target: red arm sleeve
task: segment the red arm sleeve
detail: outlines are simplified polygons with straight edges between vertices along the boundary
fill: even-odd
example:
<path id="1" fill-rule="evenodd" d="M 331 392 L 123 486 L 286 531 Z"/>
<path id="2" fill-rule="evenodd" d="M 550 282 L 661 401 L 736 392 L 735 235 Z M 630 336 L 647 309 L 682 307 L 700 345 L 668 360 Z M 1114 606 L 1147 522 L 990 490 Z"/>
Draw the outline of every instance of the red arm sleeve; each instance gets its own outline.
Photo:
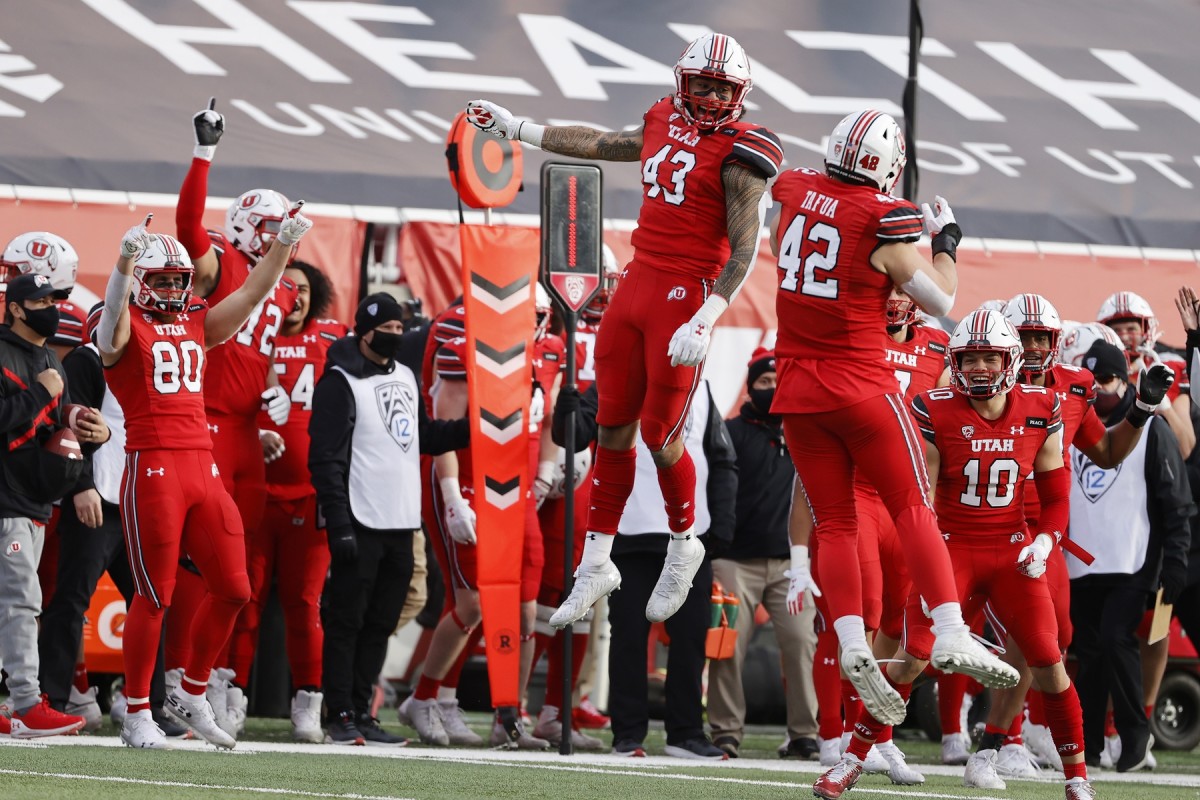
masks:
<path id="1" fill-rule="evenodd" d="M 1052 470 L 1035 473 L 1035 483 L 1041 506 L 1037 533 L 1045 532 L 1051 534 L 1058 540 L 1062 538 L 1069 522 L 1070 475 L 1064 466 Z"/>
<path id="2" fill-rule="evenodd" d="M 203 224 L 203 216 L 207 195 L 208 177 L 210 162 L 199 158 L 194 158 L 182 185 L 176 209 L 176 225 L 178 238 L 193 259 L 200 258 L 210 250 L 212 245 L 209 235 Z"/>

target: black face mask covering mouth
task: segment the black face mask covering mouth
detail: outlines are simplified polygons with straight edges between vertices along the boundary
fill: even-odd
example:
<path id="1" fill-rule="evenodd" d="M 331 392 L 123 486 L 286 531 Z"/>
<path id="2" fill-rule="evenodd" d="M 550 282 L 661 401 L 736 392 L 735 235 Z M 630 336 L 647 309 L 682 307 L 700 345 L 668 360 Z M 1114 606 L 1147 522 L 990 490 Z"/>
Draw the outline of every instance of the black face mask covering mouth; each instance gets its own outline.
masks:
<path id="1" fill-rule="evenodd" d="M 58 306 L 53 306 L 37 309 L 24 308 L 25 316 L 24 323 L 41 337 L 50 338 L 58 331 L 60 316 Z"/>
<path id="2" fill-rule="evenodd" d="M 370 349 L 378 355 L 386 359 L 394 359 L 399 350 L 402 339 L 402 334 L 392 333 L 375 330 L 371 339 L 367 344 Z"/>
<path id="3" fill-rule="evenodd" d="M 765 389 L 759 389 L 749 388 L 748 395 L 752 404 L 757 410 L 763 414 L 770 414 L 770 410 L 775 392 L 775 388 Z"/>

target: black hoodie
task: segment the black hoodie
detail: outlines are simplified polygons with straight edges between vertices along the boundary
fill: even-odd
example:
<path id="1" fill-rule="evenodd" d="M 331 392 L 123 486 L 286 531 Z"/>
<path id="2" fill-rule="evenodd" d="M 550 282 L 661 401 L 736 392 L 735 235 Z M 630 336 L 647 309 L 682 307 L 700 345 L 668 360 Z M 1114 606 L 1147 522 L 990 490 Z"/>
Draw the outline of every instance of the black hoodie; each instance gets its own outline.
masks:
<path id="1" fill-rule="evenodd" d="M 736 453 L 739 478 L 736 505 L 736 525 L 732 544 L 721 557 L 736 560 L 763 558 L 790 558 L 790 540 L 788 534 L 788 518 L 795 470 L 783 437 L 781 418 L 764 414 L 747 401 L 742 406 L 738 417 L 727 421 L 726 425 Z"/>

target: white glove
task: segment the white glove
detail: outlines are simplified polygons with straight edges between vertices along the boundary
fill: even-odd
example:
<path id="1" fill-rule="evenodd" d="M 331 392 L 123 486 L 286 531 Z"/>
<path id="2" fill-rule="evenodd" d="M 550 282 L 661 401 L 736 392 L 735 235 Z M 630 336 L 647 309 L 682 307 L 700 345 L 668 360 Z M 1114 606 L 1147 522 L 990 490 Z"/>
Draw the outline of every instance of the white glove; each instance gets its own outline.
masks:
<path id="1" fill-rule="evenodd" d="M 262 400 L 261 408 L 266 411 L 272 422 L 281 427 L 286 424 L 290 414 L 291 403 L 290 398 L 282 386 L 274 385 L 264 391 L 260 396 Z"/>
<path id="2" fill-rule="evenodd" d="M 298 243 L 303 236 L 313 227 L 313 222 L 299 212 L 305 201 L 299 200 L 281 221 L 279 233 L 276 238 L 283 244 L 290 247 Z"/>
<path id="3" fill-rule="evenodd" d="M 711 328 L 703 322 L 698 322 L 694 319 L 679 327 L 673 335 L 668 346 L 668 354 L 671 366 L 697 367 L 704 361 L 711 339 Z"/>
<path id="4" fill-rule="evenodd" d="M 530 404 L 529 421 L 529 433 L 537 433 L 539 427 L 545 418 L 546 412 L 546 396 L 540 385 L 535 384 L 532 395 Z"/>
<path id="5" fill-rule="evenodd" d="M 121 255 L 131 260 L 135 260 L 141 256 L 150 244 L 150 236 L 147 229 L 153 217 L 153 213 L 149 213 L 143 222 L 128 229 L 121 240 Z"/>
<path id="6" fill-rule="evenodd" d="M 520 123 L 507 109 L 492 102 L 480 99 L 471 101 L 466 106 L 466 118 L 471 124 L 480 130 L 501 139 L 514 140 L 518 138 Z"/>
<path id="7" fill-rule="evenodd" d="M 264 463 L 269 464 L 281 457 L 287 448 L 281 435 L 274 431 L 260 429 L 258 433 L 263 453 Z"/>
<path id="8" fill-rule="evenodd" d="M 460 544 L 469 545 L 475 545 L 477 540 L 476 533 L 476 514 L 470 506 L 462 496 L 457 477 L 441 478 L 439 483 L 446 508 L 444 516 L 447 527 L 453 539 Z"/>
<path id="9" fill-rule="evenodd" d="M 1053 548 L 1056 543 L 1053 536 L 1047 533 L 1039 533 L 1034 539 L 1032 543 L 1022 548 L 1018 555 L 1018 571 L 1025 576 L 1036 579 L 1044 574 L 1046 570 L 1046 562 Z"/>
<path id="10" fill-rule="evenodd" d="M 538 466 L 536 477 L 534 483 L 533 490 L 537 508 L 541 509 L 553 486 L 557 467 L 555 461 L 541 461 Z"/>
<path id="11" fill-rule="evenodd" d="M 803 545 L 791 545 L 791 568 L 784 573 L 790 580 L 786 599 L 789 613 L 793 615 L 799 615 L 803 608 L 803 594 L 805 590 L 810 590 L 814 597 L 822 597 L 822 592 L 811 575 L 809 553 L 808 547 Z"/>
<path id="12" fill-rule="evenodd" d="M 943 196 L 935 196 L 935 205 L 932 211 L 928 203 L 922 205 L 925 232 L 931 237 L 936 235 L 949 224 L 957 224 L 952 209 Z"/>

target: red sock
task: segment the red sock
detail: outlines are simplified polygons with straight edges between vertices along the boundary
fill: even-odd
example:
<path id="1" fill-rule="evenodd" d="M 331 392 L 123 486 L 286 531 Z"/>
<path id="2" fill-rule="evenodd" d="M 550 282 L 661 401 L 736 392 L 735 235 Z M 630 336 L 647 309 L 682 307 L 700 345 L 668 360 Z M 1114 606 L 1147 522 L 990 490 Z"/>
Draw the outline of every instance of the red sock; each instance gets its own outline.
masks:
<path id="1" fill-rule="evenodd" d="M 76 690 L 81 693 L 85 693 L 89 688 L 87 668 L 85 662 L 80 662 L 75 665 L 73 677 L 73 685 Z"/>
<path id="2" fill-rule="evenodd" d="M 1111 709 L 1106 712 L 1104 734 L 1106 738 L 1118 735 L 1114 719 L 1114 713 Z M 1047 713 L 1049 716 L 1049 709 L 1047 706 Z M 1049 699 L 1047 697 L 1043 699 Z"/>
<path id="3" fill-rule="evenodd" d="M 1029 718 L 1031 724 L 1047 727 L 1043 693 L 1035 689 L 1031 689 L 1028 695 Z"/>
<path id="4" fill-rule="evenodd" d="M 921 553 L 923 557 L 908 559 L 908 566 L 915 590 L 919 591 L 931 610 L 947 602 L 958 602 L 958 595 L 949 556 L 934 513 L 927 505 L 918 505 L 902 511 L 894 520 L 899 538 L 907 552 Z"/>
<path id="5" fill-rule="evenodd" d="M 680 459 L 671 466 L 657 469 L 658 480 L 664 499 L 668 520 L 668 526 L 673 533 L 683 533 L 694 526 L 695 514 L 696 473 L 694 463 L 687 450 L 683 450 Z"/>
<path id="6" fill-rule="evenodd" d="M 862 711 L 862 703 L 855 690 L 852 683 L 847 678 L 842 678 L 840 682 L 843 718 L 843 731 L 852 731 Z"/>
<path id="7" fill-rule="evenodd" d="M 615 535 L 627 501 L 633 489 L 636 465 L 636 449 L 616 450 L 598 446 L 596 451 L 587 530 L 604 534 Z"/>
<path id="8" fill-rule="evenodd" d="M 206 685 L 212 670 L 229 639 L 235 621 L 246 600 L 235 595 L 221 596 L 208 592 L 198 607 L 192 625 L 192 652 L 185 670 L 185 675 Z"/>
<path id="9" fill-rule="evenodd" d="M 153 603 L 141 595 L 136 595 L 129 607 L 125 622 L 123 638 L 123 650 L 126 682 L 124 690 L 126 697 L 148 698 L 150 694 L 150 683 L 156 660 L 163 626 L 164 609 L 156 608 Z"/>
<path id="10" fill-rule="evenodd" d="M 884 741 L 890 739 L 891 727 L 883 724 L 874 718 L 864 706 L 860 711 L 854 726 L 854 734 L 851 738 L 847 751 L 864 761 L 872 745 L 881 741 L 881 735 L 886 729 L 888 736 Z M 896 689 L 906 703 L 911 693 L 912 684 L 899 684 L 894 681 L 885 669 L 883 674 L 889 685 Z"/>
<path id="11" fill-rule="evenodd" d="M 1150 704 L 1145 706 L 1145 712 L 1147 719 L 1151 719 L 1153 717 L 1155 706 L 1154 704 Z"/>
<path id="12" fill-rule="evenodd" d="M 413 694 L 415 700 L 423 701 L 436 699 L 438 691 L 441 685 L 441 681 L 437 679 L 422 675 L 419 680 Z"/>
<path id="13" fill-rule="evenodd" d="M 1043 692 L 1043 699 L 1051 733 L 1057 750 L 1064 759 L 1064 773 L 1067 780 L 1077 777 L 1087 778 L 1086 764 L 1082 761 L 1076 764 L 1066 763 L 1065 756 L 1084 753 L 1083 719 L 1080 704 L 1074 685 L 1070 684 L 1062 693 Z"/>
<path id="14" fill-rule="evenodd" d="M 956 673 L 942 673 L 937 678 L 939 718 L 943 735 L 961 733 L 961 714 L 964 696 L 966 692 L 969 677 Z"/>
<path id="15" fill-rule="evenodd" d="M 1023 712 L 1019 712 L 1012 721 L 1006 735 L 1005 742 L 1006 745 L 1010 744 L 1023 745 L 1022 726 L 1024 716 Z"/>
<path id="16" fill-rule="evenodd" d="M 841 713 L 841 693 L 838 659 L 838 646 L 836 634 L 830 629 L 817 634 L 817 640 L 813 663 L 813 681 L 818 707 L 819 738 L 827 740 L 839 737 L 843 729 L 843 723 Z"/>

